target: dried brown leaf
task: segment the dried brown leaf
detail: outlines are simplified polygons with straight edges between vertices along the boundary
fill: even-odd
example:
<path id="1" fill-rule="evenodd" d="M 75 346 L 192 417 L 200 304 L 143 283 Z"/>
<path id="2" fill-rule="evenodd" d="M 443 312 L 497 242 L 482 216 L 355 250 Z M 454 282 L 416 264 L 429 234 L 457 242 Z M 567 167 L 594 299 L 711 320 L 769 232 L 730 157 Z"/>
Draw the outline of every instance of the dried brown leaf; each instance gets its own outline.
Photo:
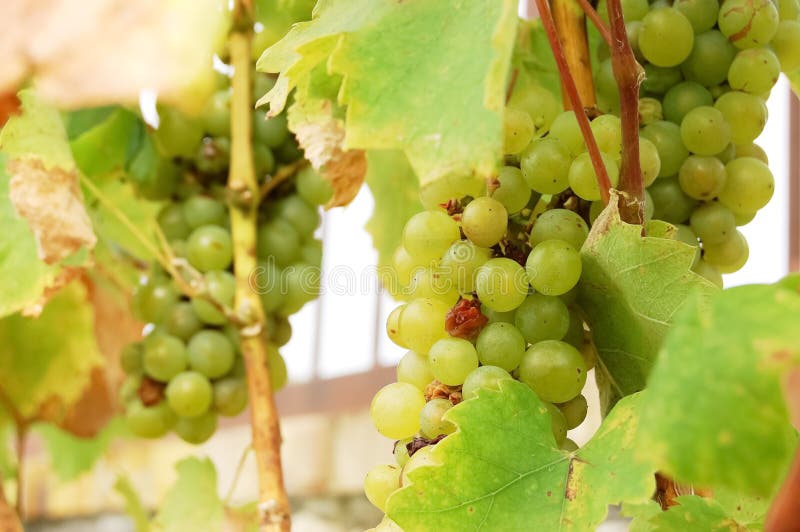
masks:
<path id="1" fill-rule="evenodd" d="M 332 199 L 326 204 L 326 208 L 348 205 L 356 196 L 362 185 L 366 174 L 366 159 L 365 152 L 361 150 L 351 150 L 343 151 L 339 150 L 333 157 L 322 169 L 322 175 L 332 184 L 334 191 Z"/>
<path id="2" fill-rule="evenodd" d="M 0 496 L 0 531 L 5 532 L 23 532 L 23 530 L 19 520 L 13 508 L 8 503 L 4 497 Z"/>

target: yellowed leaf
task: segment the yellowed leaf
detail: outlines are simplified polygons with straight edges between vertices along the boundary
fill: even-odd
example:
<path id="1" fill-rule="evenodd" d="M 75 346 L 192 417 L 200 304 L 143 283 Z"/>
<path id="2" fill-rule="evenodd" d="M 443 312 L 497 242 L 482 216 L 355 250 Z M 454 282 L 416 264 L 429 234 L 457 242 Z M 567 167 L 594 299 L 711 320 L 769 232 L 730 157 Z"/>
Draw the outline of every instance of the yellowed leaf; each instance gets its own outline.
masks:
<path id="1" fill-rule="evenodd" d="M 19 520 L 15 512 L 0 492 L 0 531 L 5 532 L 22 532 L 23 530 Z"/>
<path id="2" fill-rule="evenodd" d="M 343 151 L 339 150 L 333 157 L 322 169 L 322 175 L 332 184 L 334 191 L 332 199 L 326 204 L 326 208 L 348 205 L 355 197 L 363 184 L 365 178 L 367 166 L 365 152 L 361 150 L 351 150 Z"/>
<path id="3" fill-rule="evenodd" d="M 10 198 L 18 214 L 27 220 L 36 238 L 39 259 L 49 264 L 54 264 L 74 253 L 84 246 L 91 249 L 97 243 L 88 214 L 84 209 L 82 195 L 78 185 L 76 173 L 56 167 L 48 169 L 37 159 L 26 158 L 8 161 L 8 168 L 10 175 Z"/>

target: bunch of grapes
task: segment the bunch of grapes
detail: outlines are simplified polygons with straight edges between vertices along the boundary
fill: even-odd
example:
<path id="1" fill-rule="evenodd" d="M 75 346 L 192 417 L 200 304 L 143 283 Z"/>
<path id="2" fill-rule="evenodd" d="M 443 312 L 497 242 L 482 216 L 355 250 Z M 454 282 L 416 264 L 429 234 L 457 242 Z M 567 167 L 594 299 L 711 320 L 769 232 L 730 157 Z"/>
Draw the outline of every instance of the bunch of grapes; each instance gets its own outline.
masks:
<path id="1" fill-rule="evenodd" d="M 129 173 L 139 193 L 149 200 L 164 202 L 156 221 L 187 281 L 198 289 L 199 296 L 189 299 L 169 275 L 156 264 L 134 294 L 134 312 L 148 325 L 145 339 L 127 346 L 122 355 L 122 366 L 129 376 L 122 389 L 128 425 L 137 436 L 157 438 L 172 430 L 188 443 L 202 443 L 215 432 L 218 416 L 234 416 L 244 411 L 248 401 L 244 364 L 239 347 L 239 324 L 230 320 L 234 301 L 233 245 L 229 224 L 227 178 L 230 154 L 230 91 L 227 85 L 212 96 L 203 115 L 195 120 L 169 108 L 159 108 L 160 124 L 151 134 L 155 164 L 138 166 L 135 160 Z M 278 348 L 287 343 L 292 333 L 288 317 L 318 295 L 322 246 L 313 234 L 319 223 L 318 207 L 331 199 L 331 185 L 307 166 L 295 176 L 271 188 L 260 207 L 257 237 L 259 268 L 250 275 L 251 289 L 260 292 L 265 309 L 268 362 L 273 389 L 280 389 L 287 380 L 286 366 Z M 267 119 L 263 110 L 253 111 L 253 158 L 260 184 L 267 183 L 281 166 L 296 163 L 303 155 L 288 130 L 284 116 Z M 256 73 L 253 92 L 256 97 L 266 93 L 273 79 Z"/>

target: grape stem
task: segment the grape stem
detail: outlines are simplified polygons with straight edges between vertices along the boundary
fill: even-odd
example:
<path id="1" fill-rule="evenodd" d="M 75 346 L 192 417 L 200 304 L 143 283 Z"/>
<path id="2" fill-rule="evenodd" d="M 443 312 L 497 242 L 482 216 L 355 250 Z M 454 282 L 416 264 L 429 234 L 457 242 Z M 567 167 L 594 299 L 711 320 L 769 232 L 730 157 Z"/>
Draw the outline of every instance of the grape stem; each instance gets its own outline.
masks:
<path id="1" fill-rule="evenodd" d="M 581 8 L 575 0 L 551 0 L 552 6 L 551 12 L 556 30 L 564 51 L 565 58 L 579 95 L 583 103 L 583 107 L 592 108 L 596 107 L 596 98 L 591 66 L 589 46 L 585 18 Z M 565 80 L 562 76 L 562 92 L 565 109 L 578 109 L 567 95 L 564 84 Z"/>
<path id="2" fill-rule="evenodd" d="M 611 185 L 609 177 L 598 146 L 590 127 L 588 118 L 574 79 L 571 73 L 547 0 L 536 0 L 537 6 L 550 46 L 555 58 L 564 91 L 567 95 L 573 109 L 586 144 L 598 182 L 601 198 L 606 205 L 609 201 Z"/>
<path id="3" fill-rule="evenodd" d="M 293 176 L 303 168 L 309 164 L 305 158 L 300 158 L 300 159 L 282 167 L 268 180 L 262 185 L 259 191 L 260 200 L 263 201 L 270 193 L 273 190 L 284 181 Z"/>
<path id="4" fill-rule="evenodd" d="M 241 348 L 246 367 L 253 448 L 255 452 L 259 485 L 259 510 L 260 530 L 288 532 L 291 526 L 289 501 L 285 490 L 280 455 L 281 437 L 277 410 L 274 400 L 267 360 L 267 341 L 263 326 L 265 315 L 260 296 L 250 287 L 250 275 L 256 268 L 256 236 L 258 209 L 261 196 L 255 173 L 252 147 L 250 62 L 252 33 L 252 24 L 248 22 L 250 11 L 245 0 L 239 0 L 234 10 L 236 22 L 228 40 L 230 55 L 234 69 L 231 106 L 231 157 L 229 179 L 231 228 L 234 247 L 234 271 L 236 282 L 235 303 L 234 307 L 238 315 L 249 325 L 241 329 Z"/>
<path id="5" fill-rule="evenodd" d="M 607 0 L 607 6 L 613 45 L 610 46 L 613 72 L 620 93 L 620 113 L 622 136 L 622 156 L 619 187 L 620 195 L 619 211 L 622 221 L 634 224 L 644 224 L 644 185 L 639 156 L 639 114 L 638 107 L 639 89 L 643 76 L 643 70 L 636 60 L 628 39 L 620 0 Z"/>
<path id="6" fill-rule="evenodd" d="M 600 17 L 598 13 L 588 0 L 577 0 L 585 14 L 591 21 L 600 34 L 606 44 L 611 48 L 614 47 L 611 34 L 609 29 L 605 23 Z"/>

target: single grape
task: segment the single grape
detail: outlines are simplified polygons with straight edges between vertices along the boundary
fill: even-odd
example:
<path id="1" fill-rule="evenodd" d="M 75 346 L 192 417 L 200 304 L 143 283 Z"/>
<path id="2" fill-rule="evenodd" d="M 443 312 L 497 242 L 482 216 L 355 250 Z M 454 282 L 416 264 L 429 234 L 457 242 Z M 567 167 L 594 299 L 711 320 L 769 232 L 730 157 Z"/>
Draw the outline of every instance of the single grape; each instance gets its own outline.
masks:
<path id="1" fill-rule="evenodd" d="M 299 311 L 304 305 L 317 297 L 320 293 L 321 271 L 317 268 L 300 263 L 297 263 L 283 270 L 282 275 L 281 286 L 284 291 L 283 296 L 283 301 L 277 312 L 278 316 L 287 317 Z"/>
<path id="2" fill-rule="evenodd" d="M 459 297 L 459 292 L 457 284 L 446 271 L 438 267 L 433 267 L 429 268 L 421 268 L 416 270 L 409 285 L 408 294 L 412 299 L 421 298 L 429 298 L 438 299 L 451 306 L 456 303 Z"/>
<path id="3" fill-rule="evenodd" d="M 658 150 L 654 143 L 646 138 L 639 137 L 639 147 L 640 165 L 643 181 L 645 187 L 649 186 L 655 181 L 659 174 L 661 169 L 661 163 Z"/>
<path id="4" fill-rule="evenodd" d="M 235 292 L 235 278 L 231 273 L 224 271 L 213 270 L 208 272 L 204 275 L 205 290 L 208 297 L 227 308 L 232 308 Z M 197 315 L 203 322 L 214 325 L 221 325 L 225 323 L 227 319 L 222 311 L 210 301 L 201 297 L 192 299 L 191 303 L 194 310 Z"/>
<path id="5" fill-rule="evenodd" d="M 442 258 L 440 268 L 443 275 L 448 277 L 457 288 L 460 293 L 465 294 L 475 291 L 476 278 L 478 269 L 490 259 L 492 253 L 490 249 L 477 246 L 468 240 L 455 242 L 447 251 Z"/>
<path id="6" fill-rule="evenodd" d="M 434 377 L 429 364 L 427 356 L 413 351 L 409 351 L 398 361 L 397 370 L 397 382 L 404 382 L 412 384 L 424 392 L 429 384 L 434 380 Z"/>
<path id="7" fill-rule="evenodd" d="M 525 351 L 526 345 L 525 339 L 520 331 L 512 323 L 498 322 L 489 324 L 481 330 L 476 342 L 476 350 L 481 364 L 488 366 L 496 366 L 508 371 L 515 369 L 519 364 Z"/>
<path id="8" fill-rule="evenodd" d="M 290 195 L 276 202 L 273 208 L 274 215 L 290 222 L 301 236 L 312 235 L 314 231 L 318 226 L 320 221 L 320 217 L 317 209 L 309 204 L 298 195 Z"/>
<path id="9" fill-rule="evenodd" d="M 780 63 L 775 54 L 767 48 L 752 48 L 739 51 L 729 68 L 728 77 L 729 84 L 732 89 L 754 94 L 762 94 L 770 91 L 777 81 L 780 74 Z"/>
<path id="10" fill-rule="evenodd" d="M 268 119 L 265 112 L 260 110 L 255 110 L 252 115 L 254 141 L 265 144 L 268 148 L 278 148 L 289 136 L 289 132 L 285 113 L 279 115 Z"/>
<path id="11" fill-rule="evenodd" d="M 182 301 L 172 306 L 165 318 L 164 323 L 164 328 L 169 334 L 186 341 L 203 327 L 203 323 L 197 315 L 190 302 Z"/>
<path id="12" fill-rule="evenodd" d="M 125 373 L 130 374 L 137 374 L 141 372 L 143 368 L 144 346 L 143 342 L 134 342 L 126 345 L 122 350 L 120 354 L 120 364 Z"/>
<path id="13" fill-rule="evenodd" d="M 588 236 L 588 226 L 581 216 L 574 212 L 566 209 L 552 209 L 544 212 L 537 218 L 531 230 L 529 241 L 533 248 L 543 241 L 555 239 L 565 241 L 576 249 L 580 249 Z"/>
<path id="14" fill-rule="evenodd" d="M 689 197 L 700 200 L 710 200 L 716 197 L 724 187 L 727 179 L 724 165 L 715 157 L 693 156 L 687 158 L 681 167 L 678 177 L 681 188 Z"/>
<path id="15" fill-rule="evenodd" d="M 704 245 L 704 249 L 703 260 L 714 267 L 722 273 L 732 273 L 740 269 L 747 261 L 749 254 L 749 248 L 745 238 L 739 231 L 735 231 L 727 239 L 717 244 L 713 244 Z"/>
<path id="16" fill-rule="evenodd" d="M 583 395 L 579 395 L 569 401 L 556 405 L 564 416 L 568 429 L 574 429 L 582 423 L 586 417 L 588 409 L 587 399 Z"/>
<path id="17" fill-rule="evenodd" d="M 671 122 L 661 121 L 649 125 L 642 129 L 641 135 L 652 142 L 656 146 L 661 166 L 659 177 L 666 177 L 675 175 L 679 171 L 680 167 L 689 154 L 681 138 L 681 129 L 678 125 Z"/>
<path id="18" fill-rule="evenodd" d="M 434 438 L 440 435 L 446 435 L 455 432 L 456 428 L 451 422 L 443 419 L 444 414 L 454 405 L 447 399 L 441 398 L 434 398 L 425 404 L 420 414 L 420 431 L 422 435 L 430 439 Z"/>
<path id="19" fill-rule="evenodd" d="M 680 67 L 685 79 L 697 82 L 705 87 L 713 87 L 727 81 L 728 70 L 736 54 L 736 49 L 724 35 L 717 30 L 709 30 L 709 31 L 696 35 L 694 45 L 689 56 Z"/>
<path id="20" fill-rule="evenodd" d="M 506 107 L 504 115 L 504 153 L 511 154 L 516 154 L 522 151 L 530 142 L 533 137 L 534 131 L 534 124 L 530 115 L 525 111 L 511 107 Z"/>
<path id="21" fill-rule="evenodd" d="M 252 146 L 255 171 L 258 177 L 262 177 L 266 175 L 271 175 L 275 170 L 276 164 L 275 157 L 272 150 L 261 144 L 256 144 Z"/>
<path id="22" fill-rule="evenodd" d="M 695 254 L 692 265 L 695 266 L 700 259 L 700 249 L 697 235 L 690 226 L 679 224 L 675 224 L 674 226 L 677 230 L 675 237 L 675 239 L 693 247 L 695 250 Z"/>
<path id="23" fill-rule="evenodd" d="M 505 234 L 507 227 L 508 213 L 502 203 L 490 197 L 480 197 L 475 199 L 465 207 L 461 217 L 461 227 L 466 237 L 475 244 L 482 247 L 490 247 L 498 243 Z"/>
<path id="24" fill-rule="evenodd" d="M 731 131 L 721 112 L 716 108 L 709 106 L 701 106 L 693 109 L 686 114 L 681 123 L 681 137 L 686 148 L 695 154 L 711 156 L 723 150 L 731 142 Z"/>
<path id="25" fill-rule="evenodd" d="M 560 298 L 536 293 L 528 296 L 515 312 L 515 325 L 527 342 L 532 344 L 545 340 L 561 340 L 568 330 L 570 321 L 568 308 Z"/>
<path id="26" fill-rule="evenodd" d="M 407 444 L 412 442 L 413 438 L 405 438 L 395 442 L 393 450 L 393 454 L 398 465 L 402 468 L 407 463 L 410 457 L 408 451 Z"/>
<path id="27" fill-rule="evenodd" d="M 265 312 L 270 313 L 274 313 L 283 308 L 286 299 L 288 287 L 285 282 L 285 276 L 281 268 L 276 265 L 274 261 L 269 259 L 265 262 L 260 262 L 255 272 L 250 278 L 252 287 L 260 296 Z"/>
<path id="28" fill-rule="evenodd" d="M 718 269 L 701 258 L 693 268 L 694 272 L 708 280 L 719 288 L 723 288 L 723 279 L 721 274 Z"/>
<path id="29" fill-rule="evenodd" d="M 325 205 L 333 197 L 333 188 L 330 182 L 314 170 L 311 166 L 307 166 L 298 172 L 296 179 L 296 186 L 297 192 L 304 200 L 313 205 Z"/>
<path id="30" fill-rule="evenodd" d="M 779 18 L 781 21 L 792 20 L 797 20 L 800 16 L 800 2 L 797 0 L 782 0 L 777 2 L 779 14 Z"/>
<path id="31" fill-rule="evenodd" d="M 208 411 L 199 416 L 190 418 L 179 418 L 174 427 L 175 433 L 185 441 L 192 444 L 200 444 L 206 441 L 213 435 L 217 428 L 218 418 L 216 412 L 212 411 Z"/>
<path id="32" fill-rule="evenodd" d="M 230 139 L 227 137 L 204 137 L 202 142 L 198 147 L 194 159 L 195 166 L 201 173 L 210 175 L 223 173 L 227 171 L 230 160 Z"/>
<path id="33" fill-rule="evenodd" d="M 670 178 L 661 178 L 648 188 L 654 207 L 654 218 L 666 221 L 674 224 L 678 223 L 682 223 L 688 220 L 693 210 L 697 203 L 697 201 L 684 194 L 677 178 L 672 177 Z"/>
<path id="34" fill-rule="evenodd" d="M 458 224 L 442 210 L 418 212 L 408 220 L 403 230 L 403 246 L 414 259 L 422 262 L 436 260 L 442 256 L 452 243 L 461 239 Z"/>
<path id="35" fill-rule="evenodd" d="M 215 92 L 207 102 L 202 116 L 204 129 L 207 134 L 213 136 L 230 136 L 230 112 L 231 90 L 226 88 Z"/>
<path id="36" fill-rule="evenodd" d="M 134 435 L 144 438 L 159 438 L 163 436 L 175 425 L 176 417 L 165 401 L 162 401 L 156 405 L 149 407 L 145 406 L 137 399 L 127 405 L 125 416 L 126 425 Z"/>
<path id="37" fill-rule="evenodd" d="M 167 382 L 186 368 L 188 361 L 185 344 L 178 338 L 164 333 L 155 332 L 145 339 L 145 350 L 143 360 L 144 371 L 149 377 L 162 382 Z"/>
<path id="38" fill-rule="evenodd" d="M 716 25 L 719 6 L 717 0 L 676 0 L 672 6 L 679 11 L 688 19 L 691 24 L 695 34 L 701 33 L 711 29 Z"/>
<path id="39" fill-rule="evenodd" d="M 564 342 L 569 344 L 578 349 L 580 349 L 584 341 L 584 323 L 582 318 L 578 312 L 573 308 L 569 306 L 569 326 L 565 335 L 561 340 Z M 569 304 L 566 301 L 565 304 Z"/>
<path id="40" fill-rule="evenodd" d="M 577 196 L 583 199 L 591 201 L 599 200 L 601 196 L 598 180 L 590 154 L 587 151 L 577 156 L 573 161 L 570 167 L 568 175 L 570 186 Z M 614 187 L 618 184 L 619 178 L 619 169 L 613 157 L 605 153 L 601 153 L 601 157 L 605 166 L 611 186 Z"/>
<path id="41" fill-rule="evenodd" d="M 304 242 L 300 252 L 300 261 L 316 268 L 321 268 L 322 264 L 323 250 L 323 246 L 321 241 L 314 239 Z"/>
<path id="42" fill-rule="evenodd" d="M 584 151 L 586 148 L 583 136 L 574 111 L 565 111 L 555 117 L 550 129 L 549 138 L 557 140 L 564 144 L 571 155 L 575 156 Z"/>
<path id="43" fill-rule="evenodd" d="M 146 323 L 154 323 L 162 321 L 166 314 L 179 299 L 179 294 L 170 279 L 159 276 L 151 276 L 145 283 L 136 287 L 134 291 L 133 300 L 133 305 L 136 316 Z"/>
<path id="44" fill-rule="evenodd" d="M 670 67 L 678 65 L 688 57 L 692 49 L 694 33 L 691 23 L 679 10 L 670 8 L 657 8 L 651 10 L 642 20 L 642 26 L 639 36 L 639 48 L 646 59 L 657 66 Z"/>
<path id="45" fill-rule="evenodd" d="M 446 203 L 453 198 L 461 198 L 467 196 L 478 197 L 484 193 L 486 186 L 485 180 L 477 175 L 449 174 L 424 185 L 420 187 L 420 201 L 425 209 L 436 211 L 441 211 L 441 205 Z"/>
<path id="46" fill-rule="evenodd" d="M 243 412 L 248 403 L 248 395 L 246 382 L 243 378 L 233 377 L 227 377 L 213 383 L 214 407 L 219 414 L 224 416 L 231 417 L 235 416 Z"/>
<path id="47" fill-rule="evenodd" d="M 779 16 L 777 8 L 770 0 L 725 0 L 721 5 L 718 16 L 718 25 L 721 32 L 738 48 L 751 48 L 765 46 L 774 36 L 778 28 Z"/>
<path id="48" fill-rule="evenodd" d="M 601 60 L 597 68 L 595 79 L 595 84 L 597 96 L 597 106 L 603 113 L 619 114 L 620 110 L 619 102 L 620 98 L 619 91 L 613 72 L 613 66 L 610 58 Z M 635 24 L 635 34 L 629 31 L 628 32 L 629 41 L 633 50 L 637 60 L 644 61 L 638 46 L 638 34 L 640 33 L 641 23 L 637 21 L 626 24 L 626 30 L 633 29 L 631 25 Z M 605 48 L 600 48 L 600 52 Z"/>
<path id="49" fill-rule="evenodd" d="M 644 64 L 645 78 L 642 82 L 641 88 L 644 92 L 658 95 L 663 94 L 668 91 L 671 87 L 680 82 L 682 79 L 681 71 L 676 67 L 660 67 L 650 63 Z"/>
<path id="50" fill-rule="evenodd" d="M 582 266 L 580 254 L 575 248 L 565 241 L 553 239 L 544 241 L 536 245 L 528 256 L 526 263 L 526 271 L 531 286 L 539 293 L 550 296 L 565 294 L 576 285 L 581 276 Z"/>
<path id="51" fill-rule="evenodd" d="M 258 229 L 258 257 L 264 260 L 271 260 L 281 267 L 287 267 L 293 264 L 299 257 L 301 246 L 301 237 L 294 225 L 284 218 L 273 218 L 261 224 Z"/>
<path id="52" fill-rule="evenodd" d="M 572 453 L 580 449 L 576 442 L 569 438 L 565 438 L 565 440 L 560 444 L 559 448 L 564 451 Z"/>
<path id="53" fill-rule="evenodd" d="M 420 428 L 420 413 L 425 405 L 425 398 L 422 392 L 415 386 L 407 383 L 398 382 L 387 385 L 380 389 L 373 398 L 370 408 L 370 414 L 372 421 L 379 433 L 389 438 L 396 439 L 408 438 L 414 435 Z"/>
<path id="54" fill-rule="evenodd" d="M 402 304 L 392 310 L 387 319 L 386 328 L 387 335 L 393 343 L 404 348 L 408 348 L 408 345 L 405 344 L 400 337 L 400 331 L 399 324 L 400 316 L 407 305 Z"/>
<path id="55" fill-rule="evenodd" d="M 448 337 L 439 340 L 431 346 L 428 356 L 429 364 L 435 378 L 445 384 L 454 386 L 463 384 L 464 380 L 469 373 L 478 367 L 478 359 L 475 347 L 468 341 L 461 338 Z"/>
<path id="56" fill-rule="evenodd" d="M 505 369 L 495 366 L 489 365 L 485 365 L 477 368 L 467 375 L 462 387 L 462 394 L 464 401 L 478 396 L 479 389 L 488 389 L 499 390 L 499 381 L 513 378 Z"/>
<path id="57" fill-rule="evenodd" d="M 710 92 L 700 84 L 694 81 L 685 81 L 670 88 L 664 96 L 663 103 L 664 117 L 673 123 L 680 124 L 687 113 L 695 108 L 703 106 L 712 106 L 714 101 Z"/>
<path id="58" fill-rule="evenodd" d="M 432 454 L 435 447 L 430 445 L 418 450 L 411 456 L 409 460 L 403 468 L 401 476 L 401 484 L 405 486 L 411 483 L 409 476 L 413 471 L 421 467 L 437 465 L 438 463 L 434 458 Z M 392 532 L 396 532 L 393 529 Z"/>
<path id="59" fill-rule="evenodd" d="M 722 204 L 714 202 L 703 205 L 695 209 L 691 216 L 691 227 L 697 236 L 702 240 L 704 245 L 708 245 L 719 244 L 731 236 L 736 230 L 736 225 L 733 213 Z"/>
<path id="60" fill-rule="evenodd" d="M 616 161 L 620 159 L 622 142 L 621 133 L 621 122 L 619 118 L 611 114 L 605 114 L 599 116 L 590 122 L 590 127 L 594 135 L 600 151 L 611 156 Z"/>
<path id="61" fill-rule="evenodd" d="M 724 188 L 719 194 L 719 201 L 735 213 L 746 214 L 755 212 L 765 206 L 773 195 L 775 186 L 774 178 L 768 166 L 761 161 L 751 157 L 742 157 L 734 160 L 726 165 L 727 180 Z"/>
<path id="62" fill-rule="evenodd" d="M 522 153 L 520 161 L 521 172 L 527 184 L 531 189 L 543 194 L 556 194 L 561 192 L 569 186 L 568 173 L 572 157 L 566 144 L 558 139 L 548 137 L 534 142 Z"/>
<path id="63" fill-rule="evenodd" d="M 185 219 L 189 227 L 193 230 L 206 225 L 215 225 L 223 227 L 227 224 L 227 211 L 225 205 L 221 202 L 213 198 L 205 196 L 198 195 L 189 198 L 183 204 L 183 210 Z"/>
<path id="64" fill-rule="evenodd" d="M 749 143 L 736 146 L 735 149 L 735 153 L 736 157 L 752 157 L 760 160 L 768 165 L 769 161 L 767 154 L 760 146 L 754 143 Z"/>
<path id="65" fill-rule="evenodd" d="M 231 369 L 234 359 L 234 347 L 224 333 L 210 329 L 205 329 L 192 336 L 187 345 L 187 352 L 190 368 L 212 379 L 223 376 Z"/>
<path id="66" fill-rule="evenodd" d="M 187 258 L 191 265 L 203 273 L 212 270 L 225 270 L 230 266 L 233 256 L 232 240 L 230 234 L 226 229 L 213 225 L 206 225 L 195 229 L 191 234 L 187 242 Z"/>
<path id="67" fill-rule="evenodd" d="M 168 240 L 181 239 L 187 238 L 190 234 L 191 230 L 183 213 L 183 209 L 182 205 L 174 203 L 167 203 L 159 212 L 157 219 L 159 227 L 164 235 Z"/>
<path id="68" fill-rule="evenodd" d="M 276 347 L 272 344 L 268 344 L 267 349 L 267 364 L 270 370 L 270 384 L 273 392 L 282 389 L 285 385 L 288 379 L 288 373 L 285 361 Z"/>
<path id="69" fill-rule="evenodd" d="M 734 218 L 735 216 L 737 226 L 742 226 L 746 225 L 752 221 L 756 215 L 756 211 L 751 213 L 747 213 L 741 214 L 734 213 Z"/>
<path id="70" fill-rule="evenodd" d="M 198 120 L 183 113 L 177 107 L 162 105 L 158 105 L 157 109 L 159 120 L 156 129 L 151 132 L 151 137 L 157 149 L 165 158 L 182 157 L 191 157 L 194 153 L 203 136 L 203 128 Z"/>
<path id="71" fill-rule="evenodd" d="M 398 322 L 398 332 L 402 343 L 408 348 L 420 353 L 427 353 L 437 340 L 448 337 L 445 327 L 445 317 L 450 308 L 447 304 L 435 299 L 422 298 L 414 300 L 407 304 L 400 314 Z"/>
<path id="72" fill-rule="evenodd" d="M 530 347 L 526 352 L 520 365 L 520 380 L 532 388 L 543 401 L 563 403 L 572 399 L 580 393 L 586 381 L 586 364 L 580 353 L 571 345 L 555 340 L 545 340 Z"/>
<path id="73" fill-rule="evenodd" d="M 401 487 L 400 477 L 401 473 L 400 467 L 389 465 L 377 465 L 371 469 L 367 474 L 364 481 L 364 491 L 367 498 L 374 506 L 384 512 L 386 511 L 386 504 L 389 497 L 393 492 Z"/>
<path id="74" fill-rule="evenodd" d="M 767 120 L 767 108 L 763 101 L 757 96 L 737 91 L 731 91 L 725 93 L 717 99 L 714 105 L 722 114 L 731 129 L 731 140 L 738 145 L 753 142 L 762 132 Z"/>
<path id="75" fill-rule="evenodd" d="M 210 408 L 213 398 L 213 389 L 208 379 L 203 375 L 195 371 L 185 371 L 172 378 L 167 386 L 165 394 L 170 407 L 179 417 L 189 418 L 198 416 L 204 413 Z"/>
<path id="76" fill-rule="evenodd" d="M 504 258 L 492 258 L 478 269 L 476 280 L 476 291 L 481 302 L 491 309 L 500 312 L 510 311 L 518 307 L 524 300 L 528 291 L 528 282 L 524 268 L 512 259 Z"/>
<path id="77" fill-rule="evenodd" d="M 663 109 L 661 101 L 655 98 L 645 97 L 641 97 L 638 103 L 638 107 L 641 125 L 647 125 L 664 119 Z"/>
<path id="78" fill-rule="evenodd" d="M 559 445 L 566 440 L 567 432 L 567 422 L 563 413 L 555 405 L 545 401 L 544 405 L 551 422 L 551 428 L 556 444 Z"/>
<path id="79" fill-rule="evenodd" d="M 549 90 L 539 85 L 532 83 L 523 83 L 518 79 L 508 103 L 513 107 L 525 111 L 531 118 L 533 122 L 535 130 L 533 136 L 535 139 L 541 137 L 549 128 L 555 117 L 561 110 L 561 103 Z"/>
<path id="80" fill-rule="evenodd" d="M 498 184 L 497 188 L 492 192 L 491 197 L 501 203 L 509 214 L 513 215 L 522 210 L 529 202 L 531 191 L 520 169 L 513 166 L 504 166 L 500 171 L 497 178 Z"/>
<path id="81" fill-rule="evenodd" d="M 480 309 L 483 315 L 487 318 L 489 323 L 505 323 L 514 324 L 514 311 L 499 312 L 491 309 L 482 303 Z"/>
<path id="82" fill-rule="evenodd" d="M 775 35 L 770 44 L 779 61 L 781 71 L 788 73 L 793 72 L 800 69 L 800 21 L 794 20 L 782 20 L 779 24 Z M 779 4 L 783 5 L 784 1 Z"/>

